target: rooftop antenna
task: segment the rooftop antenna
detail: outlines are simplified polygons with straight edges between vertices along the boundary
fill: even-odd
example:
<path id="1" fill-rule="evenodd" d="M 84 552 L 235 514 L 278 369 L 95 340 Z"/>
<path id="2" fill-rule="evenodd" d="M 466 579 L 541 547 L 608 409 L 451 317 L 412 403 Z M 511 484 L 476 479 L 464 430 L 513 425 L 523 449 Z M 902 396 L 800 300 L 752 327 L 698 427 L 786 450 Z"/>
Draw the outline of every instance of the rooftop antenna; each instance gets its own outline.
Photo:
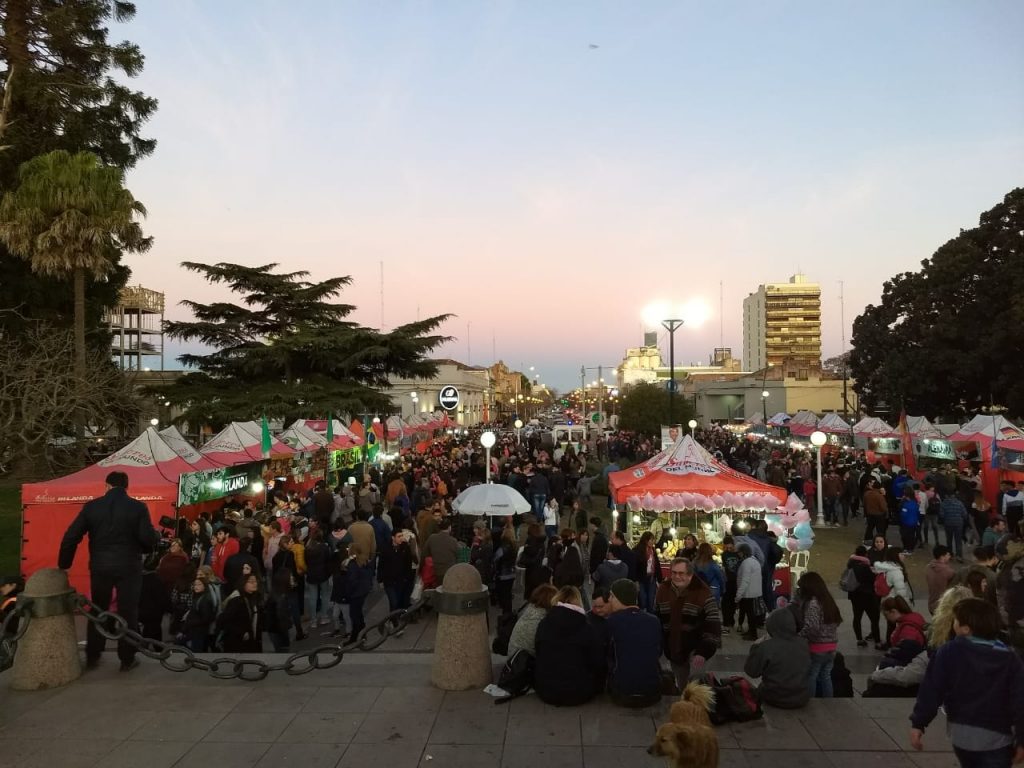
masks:
<path id="1" fill-rule="evenodd" d="M 724 281 L 720 281 L 720 348 L 724 348 Z"/>

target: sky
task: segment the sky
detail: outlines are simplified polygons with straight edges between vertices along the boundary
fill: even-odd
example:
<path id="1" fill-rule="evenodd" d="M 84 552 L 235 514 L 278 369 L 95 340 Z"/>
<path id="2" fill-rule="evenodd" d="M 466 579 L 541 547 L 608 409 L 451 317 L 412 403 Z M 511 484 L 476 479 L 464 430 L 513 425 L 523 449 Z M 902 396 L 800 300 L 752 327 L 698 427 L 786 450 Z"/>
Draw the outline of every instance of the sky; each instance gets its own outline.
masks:
<path id="1" fill-rule="evenodd" d="M 677 362 L 706 361 L 720 342 L 742 354 L 742 299 L 764 282 L 783 282 L 798 270 L 822 285 L 823 353 L 838 354 L 857 314 L 879 299 L 885 279 L 912 269 L 1024 180 L 1024 4 L 1015 0 L 866 2 L 555 2 L 294 2 L 177 0 L 173 3 L 139 3 L 136 19 L 112 33 L 140 44 L 147 65 L 134 84 L 160 103 L 146 133 L 159 141 L 155 153 L 130 172 L 127 185 L 150 212 L 144 229 L 156 239 L 150 253 L 127 257 L 134 283 L 166 291 L 170 318 L 188 318 L 180 300 L 225 300 L 225 292 L 177 266 L 183 261 L 267 264 L 309 271 L 314 280 L 349 274 L 354 281 L 340 299 L 358 306 L 353 319 L 384 330 L 431 315 L 454 313 L 442 331 L 456 338 L 437 353 L 479 366 L 501 358 L 514 367 L 534 368 L 544 383 L 564 390 L 578 384 L 580 366 L 617 365 L 628 347 L 642 343 L 643 311 L 652 301 L 704 302 L 709 318 L 676 332 Z"/>

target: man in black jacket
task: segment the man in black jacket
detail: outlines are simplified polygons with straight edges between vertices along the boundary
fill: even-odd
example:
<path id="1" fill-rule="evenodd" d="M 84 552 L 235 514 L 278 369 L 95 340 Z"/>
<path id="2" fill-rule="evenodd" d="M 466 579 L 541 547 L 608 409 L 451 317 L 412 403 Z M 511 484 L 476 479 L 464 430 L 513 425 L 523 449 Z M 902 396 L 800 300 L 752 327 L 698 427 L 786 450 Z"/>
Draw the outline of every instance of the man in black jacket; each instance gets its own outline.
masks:
<path id="1" fill-rule="evenodd" d="M 599 516 L 590 517 L 589 524 L 591 537 L 590 544 L 589 570 L 592 577 L 598 566 L 600 566 L 606 559 L 609 543 L 607 538 L 601 529 L 602 522 Z"/>
<path id="2" fill-rule="evenodd" d="M 58 564 L 61 569 L 68 570 L 72 566 L 77 548 L 83 537 L 88 534 L 92 602 L 102 610 L 109 610 L 113 592 L 117 593 L 118 611 L 132 630 L 138 630 L 138 612 L 142 583 L 142 556 L 153 549 L 160 538 L 153 526 L 146 504 L 127 496 L 128 475 L 117 470 L 106 477 L 107 491 L 103 497 L 87 502 L 65 533 L 60 546 Z M 96 666 L 105 647 L 105 640 L 90 621 L 87 627 L 86 661 L 88 669 Z M 122 672 L 136 667 L 135 649 L 123 639 L 117 643 Z"/>

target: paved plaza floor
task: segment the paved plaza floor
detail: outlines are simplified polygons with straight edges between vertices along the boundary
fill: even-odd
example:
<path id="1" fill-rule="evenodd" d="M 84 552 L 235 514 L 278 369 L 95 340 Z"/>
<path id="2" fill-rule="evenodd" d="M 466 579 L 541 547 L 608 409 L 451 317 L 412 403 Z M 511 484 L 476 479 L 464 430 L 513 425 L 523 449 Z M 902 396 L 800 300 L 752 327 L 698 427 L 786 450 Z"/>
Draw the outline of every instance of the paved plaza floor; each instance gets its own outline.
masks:
<path id="1" fill-rule="evenodd" d="M 550 708 L 532 694 L 499 706 L 482 691 L 444 692 L 432 688 L 429 680 L 436 623 L 429 615 L 371 653 L 349 653 L 338 667 L 297 677 L 277 673 L 260 682 L 217 681 L 199 672 L 173 673 L 140 656 L 141 666 L 127 675 L 118 672 L 116 655 L 109 651 L 100 667 L 62 690 L 15 694 L 8 690 L 8 675 L 0 675 L 0 768 L 170 767 L 239 768 L 251 766 L 298 766 L 310 768 L 620 768 L 668 765 L 646 753 L 658 725 L 666 721 L 670 698 L 647 710 L 623 710 L 604 697 L 581 708 Z M 798 712 L 766 708 L 764 720 L 718 727 L 723 768 L 766 766 L 773 768 L 953 768 L 956 764 L 941 715 L 925 735 L 926 753 L 912 753 L 908 738 L 913 699 L 863 699 L 859 695 L 851 699 L 815 700 Z M 849 598 L 835 592 L 845 622 L 840 626 L 840 647 L 859 693 L 881 654 L 854 646 Z M 729 634 L 707 668 L 723 674 L 740 674 L 750 643 Z M 386 602 L 379 590 L 367 602 L 370 623 L 386 614 Z M 320 627 L 292 651 L 332 642 Z M 504 660 L 494 656 L 496 671 Z"/>

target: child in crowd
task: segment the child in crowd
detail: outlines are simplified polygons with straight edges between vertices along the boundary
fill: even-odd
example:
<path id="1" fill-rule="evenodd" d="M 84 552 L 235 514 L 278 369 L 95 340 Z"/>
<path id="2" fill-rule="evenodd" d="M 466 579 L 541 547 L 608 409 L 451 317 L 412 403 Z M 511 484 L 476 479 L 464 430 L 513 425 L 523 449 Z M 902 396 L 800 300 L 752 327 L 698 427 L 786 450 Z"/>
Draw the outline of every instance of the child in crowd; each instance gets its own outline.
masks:
<path id="1" fill-rule="evenodd" d="M 957 603 L 953 610 L 955 638 L 938 649 L 930 663 L 918 693 L 911 719 L 910 741 L 915 750 L 922 750 L 924 733 L 942 705 L 946 713 L 951 743 L 963 768 L 978 766 L 1006 768 L 1024 759 L 1024 665 L 1013 651 L 997 639 L 1000 623 L 997 609 L 985 600 L 970 598 Z"/>

